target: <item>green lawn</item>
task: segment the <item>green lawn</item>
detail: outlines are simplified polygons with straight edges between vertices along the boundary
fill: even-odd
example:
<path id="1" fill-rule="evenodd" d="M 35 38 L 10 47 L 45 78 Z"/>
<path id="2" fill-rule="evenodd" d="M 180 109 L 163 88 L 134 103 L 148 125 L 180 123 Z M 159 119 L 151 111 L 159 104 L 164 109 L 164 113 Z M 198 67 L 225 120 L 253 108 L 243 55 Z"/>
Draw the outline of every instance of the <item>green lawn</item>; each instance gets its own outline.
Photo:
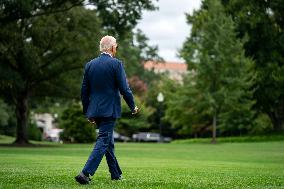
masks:
<path id="1" fill-rule="evenodd" d="M 0 188 L 64 188 L 68 189 L 73 188 L 100 188 L 104 189 L 111 188 L 135 188 L 140 189 L 159 188 L 163 189 L 184 188 L 207 188 L 205 189 L 217 188 L 284 188 L 284 141 L 276 142 L 242 143 L 224 143 L 215 145 L 207 144 L 148 144 L 120 143 L 116 145 L 116 154 L 123 171 L 124 181 L 111 181 L 109 175 L 106 163 L 104 159 L 93 179 L 92 183 L 87 186 L 80 186 L 75 182 L 74 177 L 81 169 L 85 162 L 91 150 L 93 145 L 89 144 L 83 145 L 75 144 L 71 145 L 59 145 L 59 147 L 40 147 L 34 148 L 0 147 Z"/>

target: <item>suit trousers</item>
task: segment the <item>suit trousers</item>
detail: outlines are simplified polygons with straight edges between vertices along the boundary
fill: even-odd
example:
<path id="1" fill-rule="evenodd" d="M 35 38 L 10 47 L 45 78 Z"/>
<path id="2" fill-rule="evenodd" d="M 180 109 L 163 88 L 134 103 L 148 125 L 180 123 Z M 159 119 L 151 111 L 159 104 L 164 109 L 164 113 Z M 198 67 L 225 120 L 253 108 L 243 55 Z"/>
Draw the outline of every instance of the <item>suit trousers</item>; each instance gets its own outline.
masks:
<path id="1" fill-rule="evenodd" d="M 113 134 L 115 123 L 115 118 L 109 117 L 105 118 L 95 118 L 96 123 L 99 130 L 96 143 L 93 150 L 90 155 L 82 171 L 85 174 L 94 175 L 104 155 L 105 155 L 109 170 L 112 179 L 116 179 L 120 177 L 122 173 L 115 155 L 114 152 L 114 139 Z"/>

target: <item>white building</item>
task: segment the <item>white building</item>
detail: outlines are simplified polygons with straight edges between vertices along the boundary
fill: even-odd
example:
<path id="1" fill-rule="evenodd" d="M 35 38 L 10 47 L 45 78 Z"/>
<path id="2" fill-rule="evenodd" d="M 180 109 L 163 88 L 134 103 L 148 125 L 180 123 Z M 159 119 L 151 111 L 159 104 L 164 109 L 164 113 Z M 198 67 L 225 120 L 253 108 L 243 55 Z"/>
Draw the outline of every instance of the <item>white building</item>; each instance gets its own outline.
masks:
<path id="1" fill-rule="evenodd" d="M 33 115 L 35 123 L 36 123 L 37 127 L 41 128 L 43 139 L 53 141 L 59 142 L 60 138 L 59 139 L 60 134 L 63 130 L 64 129 L 59 129 L 57 128 L 55 123 L 55 119 L 53 115 L 49 113 L 37 113 Z"/>

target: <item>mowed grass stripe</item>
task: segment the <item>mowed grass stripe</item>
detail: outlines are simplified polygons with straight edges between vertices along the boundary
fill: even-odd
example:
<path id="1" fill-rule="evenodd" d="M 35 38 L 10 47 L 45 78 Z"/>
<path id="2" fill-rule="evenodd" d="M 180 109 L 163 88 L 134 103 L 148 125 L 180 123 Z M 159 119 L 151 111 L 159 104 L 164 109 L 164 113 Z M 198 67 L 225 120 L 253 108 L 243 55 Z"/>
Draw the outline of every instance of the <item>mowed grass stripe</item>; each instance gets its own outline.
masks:
<path id="1" fill-rule="evenodd" d="M 244 143 L 224 143 L 215 145 L 207 144 L 152 144 L 118 143 L 116 146 L 116 152 L 118 160 L 122 168 L 125 181 L 117 182 L 110 180 L 107 165 L 104 158 L 92 182 L 89 186 L 79 186 L 74 180 L 74 176 L 80 171 L 93 147 L 93 144 L 66 144 L 55 147 L 26 148 L 10 147 L 0 147 L 0 188 L 107 188 L 164 188 L 276 188 L 284 188 L 284 141 L 280 142 Z"/>

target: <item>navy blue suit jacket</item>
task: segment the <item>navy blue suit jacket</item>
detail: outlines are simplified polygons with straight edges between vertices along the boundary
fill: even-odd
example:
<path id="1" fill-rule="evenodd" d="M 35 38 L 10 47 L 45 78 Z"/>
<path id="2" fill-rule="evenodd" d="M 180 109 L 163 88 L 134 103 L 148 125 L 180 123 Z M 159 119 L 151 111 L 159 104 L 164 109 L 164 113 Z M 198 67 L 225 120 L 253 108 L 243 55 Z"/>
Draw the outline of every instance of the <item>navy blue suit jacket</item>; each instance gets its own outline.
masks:
<path id="1" fill-rule="evenodd" d="M 131 110 L 132 112 L 135 107 L 133 96 L 126 79 L 126 76 L 122 62 L 115 58 L 113 58 L 107 54 L 103 53 L 97 58 L 92 60 L 86 64 L 84 74 L 81 91 L 81 97 L 83 108 L 83 112 L 87 118 L 106 117 L 110 117 L 117 118 L 121 116 L 121 101 L 120 94 L 121 94 Z"/>

